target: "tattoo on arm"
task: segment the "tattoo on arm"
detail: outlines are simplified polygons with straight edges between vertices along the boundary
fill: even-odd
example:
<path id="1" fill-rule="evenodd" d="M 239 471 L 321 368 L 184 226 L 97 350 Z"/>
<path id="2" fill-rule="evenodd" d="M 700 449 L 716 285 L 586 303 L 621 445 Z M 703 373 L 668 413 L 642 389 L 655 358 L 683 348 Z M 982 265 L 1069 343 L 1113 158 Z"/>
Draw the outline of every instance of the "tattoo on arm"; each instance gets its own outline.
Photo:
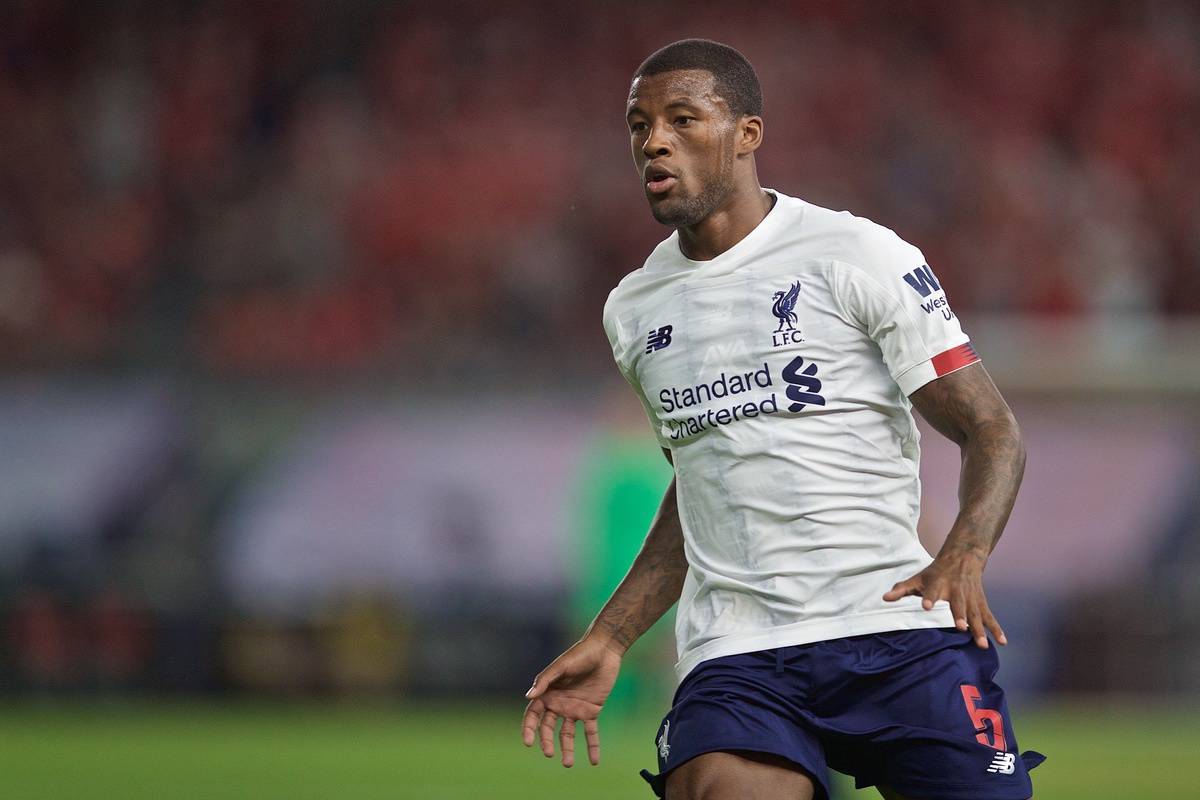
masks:
<path id="1" fill-rule="evenodd" d="M 640 552 L 629 571 L 590 627 L 588 633 L 598 630 L 603 632 L 624 652 L 677 601 L 681 593 L 687 567 L 676 500 L 675 483 L 672 479 Z"/>
<path id="2" fill-rule="evenodd" d="M 959 487 L 960 510 L 942 551 L 973 555 L 984 562 L 996 544 L 1010 515 L 1024 473 L 1025 453 L 1016 419 L 980 362 L 926 384 L 913 394 L 911 400 L 923 418 L 938 431 L 959 445 L 962 453 L 962 466 Z"/>

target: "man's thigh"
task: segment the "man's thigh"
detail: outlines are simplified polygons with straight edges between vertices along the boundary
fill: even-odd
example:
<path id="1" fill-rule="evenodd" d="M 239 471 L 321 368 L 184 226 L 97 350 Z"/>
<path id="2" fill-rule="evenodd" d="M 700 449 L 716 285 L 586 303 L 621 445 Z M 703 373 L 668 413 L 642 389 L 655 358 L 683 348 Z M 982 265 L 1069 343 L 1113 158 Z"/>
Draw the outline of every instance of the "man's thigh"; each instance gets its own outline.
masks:
<path id="1" fill-rule="evenodd" d="M 678 687 L 672 708 L 659 725 L 653 739 L 658 753 L 658 776 L 643 773 L 658 797 L 705 798 L 778 797 L 797 798 L 825 797 L 828 792 L 822 784 L 827 773 L 825 753 L 817 734 L 804 721 L 796 698 L 804 693 L 782 676 L 777 651 L 761 651 L 712 659 L 697 666 Z"/>
<path id="2" fill-rule="evenodd" d="M 1020 800 L 1033 794 L 1028 769 L 1040 762 L 1040 755 L 1019 752 L 1003 689 L 993 681 L 998 664 L 994 649 L 980 650 L 966 633 L 933 629 L 895 632 L 824 642 L 805 651 L 807 658 L 796 663 L 820 676 L 834 676 L 815 693 L 811 704 L 830 768 L 855 776 L 857 785 L 888 787 L 880 793 L 888 800 Z"/>
<path id="3" fill-rule="evenodd" d="M 667 777 L 665 800 L 727 800 L 732 797 L 741 800 L 811 800 L 814 796 L 814 783 L 798 766 L 786 759 L 772 754 L 739 751 L 735 752 L 709 752 L 693 758 L 671 771 Z"/>

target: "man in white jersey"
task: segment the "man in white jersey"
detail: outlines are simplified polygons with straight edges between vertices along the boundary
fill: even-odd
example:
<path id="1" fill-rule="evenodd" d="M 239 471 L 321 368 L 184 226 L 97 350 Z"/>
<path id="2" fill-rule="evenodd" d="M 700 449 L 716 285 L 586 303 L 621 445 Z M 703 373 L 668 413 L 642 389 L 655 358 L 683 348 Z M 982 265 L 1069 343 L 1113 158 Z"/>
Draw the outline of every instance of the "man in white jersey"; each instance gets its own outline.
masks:
<path id="1" fill-rule="evenodd" d="M 685 40 L 656 51 L 635 73 L 626 108 L 633 153 L 655 219 L 675 229 L 609 296 L 603 320 L 619 368 L 641 401 L 675 476 L 632 568 L 581 640 L 536 676 L 523 723 L 524 742 L 553 757 L 556 723 L 564 766 L 573 764 L 576 721 L 583 721 L 590 761 L 600 757 L 597 719 L 628 647 L 677 601 L 678 689 L 656 737 L 660 774 L 643 773 L 660 798 L 827 798 L 827 766 L 854 776 L 859 786 L 876 785 L 885 798 L 1022 800 L 1033 794 L 1028 771 L 1042 756 L 1018 751 L 988 637 L 1007 642 L 983 595 L 982 571 L 1014 504 L 1025 457 L 1015 419 L 983 368 L 921 252 L 884 227 L 760 187 L 753 157 L 763 138 L 761 94 L 753 69 L 737 50 L 706 40 Z M 911 408 L 963 449 L 959 515 L 936 559 L 917 540 L 919 438 Z"/>

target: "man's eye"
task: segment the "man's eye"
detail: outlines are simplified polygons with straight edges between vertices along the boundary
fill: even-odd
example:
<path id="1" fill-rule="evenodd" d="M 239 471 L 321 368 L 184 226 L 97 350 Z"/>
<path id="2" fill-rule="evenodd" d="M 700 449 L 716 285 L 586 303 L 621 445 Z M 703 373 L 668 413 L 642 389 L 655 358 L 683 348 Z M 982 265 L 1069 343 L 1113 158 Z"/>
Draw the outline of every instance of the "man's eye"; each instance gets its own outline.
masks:
<path id="1" fill-rule="evenodd" d="M 688 116 L 680 116 L 675 119 L 675 124 L 681 126 L 687 126 L 696 119 Z"/>
<path id="2" fill-rule="evenodd" d="M 635 122 L 630 125 L 630 130 L 634 133 L 638 133 L 644 131 L 647 127 L 646 123 L 642 122 Z"/>

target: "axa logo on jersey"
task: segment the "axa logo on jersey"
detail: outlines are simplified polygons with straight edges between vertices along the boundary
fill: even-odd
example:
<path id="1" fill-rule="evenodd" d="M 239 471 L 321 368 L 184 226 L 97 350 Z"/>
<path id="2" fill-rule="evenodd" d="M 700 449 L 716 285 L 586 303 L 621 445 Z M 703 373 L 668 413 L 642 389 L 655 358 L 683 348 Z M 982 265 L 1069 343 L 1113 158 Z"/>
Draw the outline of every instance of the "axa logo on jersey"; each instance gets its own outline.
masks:
<path id="1" fill-rule="evenodd" d="M 798 300 L 801 289 L 800 281 L 795 281 L 785 290 L 774 292 L 771 311 L 778 321 L 778 325 L 772 335 L 772 347 L 779 347 L 804 341 L 800 330 L 796 329 L 794 322 L 798 322 L 798 317 L 794 310 Z"/>

